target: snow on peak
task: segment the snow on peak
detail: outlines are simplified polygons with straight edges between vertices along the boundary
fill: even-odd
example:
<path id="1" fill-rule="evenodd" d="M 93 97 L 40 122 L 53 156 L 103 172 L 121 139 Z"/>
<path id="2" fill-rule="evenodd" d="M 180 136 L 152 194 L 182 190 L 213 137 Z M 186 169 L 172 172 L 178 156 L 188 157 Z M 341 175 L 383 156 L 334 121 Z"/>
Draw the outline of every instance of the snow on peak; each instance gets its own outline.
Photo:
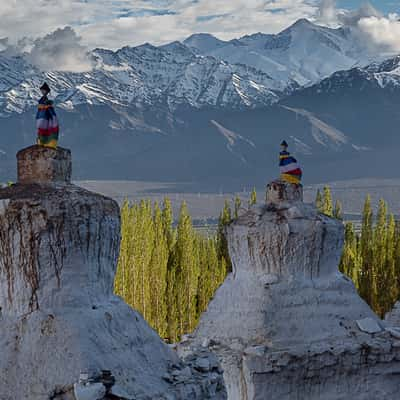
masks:
<path id="1" fill-rule="evenodd" d="M 213 106 L 233 108 L 254 107 L 270 104 L 280 99 L 281 85 L 262 72 L 245 65 L 236 65 L 208 56 L 196 55 L 186 44 L 174 42 L 164 46 L 158 47 L 147 44 L 136 47 L 127 46 L 115 51 L 97 49 L 92 52 L 95 67 L 91 71 L 83 73 L 53 72 L 42 72 L 21 58 L 0 56 L 0 115 L 5 115 L 16 112 L 20 113 L 35 105 L 39 94 L 38 88 L 43 80 L 48 80 L 52 87 L 52 94 L 59 106 L 69 109 L 78 104 L 104 104 L 124 106 L 140 104 L 149 106 L 161 103 L 167 104 L 172 110 L 182 104 L 198 108 L 206 106 Z"/>
<path id="2" fill-rule="evenodd" d="M 35 104 L 39 93 L 38 88 L 43 80 L 48 80 L 53 88 L 52 93 L 60 106 L 70 109 L 79 104 L 104 104 L 124 106 L 134 105 L 153 106 L 161 103 L 173 110 L 182 105 L 199 108 L 206 107 L 243 108 L 269 105 L 302 86 L 310 86 L 339 71 L 365 67 L 372 62 L 362 52 L 350 28 L 333 29 L 316 25 L 303 18 L 280 33 L 274 35 L 258 33 L 229 41 L 223 41 L 209 34 L 194 34 L 182 42 L 174 42 L 158 47 L 148 43 L 135 47 L 126 46 L 116 51 L 98 49 L 92 50 L 93 70 L 84 73 L 54 72 L 42 72 L 32 65 L 22 56 L 7 56 L 0 51 L 0 116 L 23 111 Z M 398 81 L 400 73 L 400 57 L 382 63 L 371 64 L 366 70 L 359 70 L 359 74 L 370 74 L 381 87 Z"/>
<path id="3" fill-rule="evenodd" d="M 306 18 L 302 18 L 298 20 L 289 27 L 288 30 L 301 29 L 306 29 L 318 27 L 307 19 Z"/>
<path id="4" fill-rule="evenodd" d="M 211 51 L 219 48 L 224 46 L 227 42 L 221 40 L 217 38 L 210 34 L 202 33 L 192 35 L 183 42 L 188 47 L 196 49 L 202 53 Z"/>
<path id="5" fill-rule="evenodd" d="M 333 93 L 345 87 L 355 87 L 357 86 L 361 88 L 366 86 L 378 88 L 400 89 L 400 55 L 381 62 L 375 62 L 365 67 L 357 67 L 349 69 L 349 70 L 337 71 L 327 78 L 322 80 L 312 87 L 319 93 Z"/>
<path id="6" fill-rule="evenodd" d="M 198 36 L 191 44 L 200 54 L 208 55 L 234 63 L 241 63 L 249 65 L 270 75 L 274 80 L 279 81 L 283 85 L 289 86 L 293 85 L 293 81 L 299 85 L 311 85 L 339 70 L 349 69 L 356 65 L 364 66 L 371 62 L 371 55 L 363 49 L 358 41 L 358 37 L 348 28 L 342 28 L 334 29 L 317 25 L 306 19 L 300 19 L 292 25 L 278 34 L 270 35 L 260 33 L 246 36 L 227 42 L 219 41 L 217 46 L 208 46 L 209 37 Z M 219 39 L 213 38 L 214 41 Z"/>

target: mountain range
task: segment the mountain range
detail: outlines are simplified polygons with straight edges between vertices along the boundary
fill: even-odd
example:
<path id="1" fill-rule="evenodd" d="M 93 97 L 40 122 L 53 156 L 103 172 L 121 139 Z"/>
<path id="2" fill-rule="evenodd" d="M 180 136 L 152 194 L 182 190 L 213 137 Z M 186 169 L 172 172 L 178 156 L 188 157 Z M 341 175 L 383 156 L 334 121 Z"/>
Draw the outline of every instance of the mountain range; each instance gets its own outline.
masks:
<path id="1" fill-rule="evenodd" d="M 62 125 L 61 145 L 72 148 L 76 160 L 75 178 L 80 179 L 114 179 L 159 180 L 184 183 L 199 190 L 229 190 L 251 185 L 260 185 L 277 174 L 276 157 L 280 141 L 285 137 L 304 166 L 306 178 L 309 182 L 370 176 L 392 177 L 397 173 L 388 157 L 399 143 L 397 129 L 400 117 L 398 111 L 400 96 L 400 57 L 387 58 L 371 52 L 348 27 L 333 29 L 316 25 L 306 20 L 301 20 L 275 36 L 259 33 L 228 41 L 222 41 L 208 34 L 196 34 L 183 41 L 157 47 L 147 44 L 136 47 L 124 47 L 116 51 L 96 49 L 88 54 L 94 67 L 89 71 L 78 73 L 40 70 L 30 63 L 24 54 L 10 56 L 5 52 L 0 52 L 0 142 L 0 180 L 13 179 L 14 151 L 34 140 L 34 109 L 39 95 L 38 88 L 44 79 L 50 84 Z"/>

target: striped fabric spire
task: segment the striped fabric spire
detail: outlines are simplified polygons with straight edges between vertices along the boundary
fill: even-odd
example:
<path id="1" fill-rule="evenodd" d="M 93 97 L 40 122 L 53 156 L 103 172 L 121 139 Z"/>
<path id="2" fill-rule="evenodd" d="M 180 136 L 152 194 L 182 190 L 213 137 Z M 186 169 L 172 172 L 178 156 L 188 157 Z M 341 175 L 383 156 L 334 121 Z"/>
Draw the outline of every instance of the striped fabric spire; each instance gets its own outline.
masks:
<path id="1" fill-rule="evenodd" d="M 59 126 L 57 117 L 53 106 L 53 102 L 48 99 L 47 96 L 43 96 L 39 101 L 37 115 L 36 114 L 37 133 L 38 135 L 37 144 L 48 147 L 56 148 L 58 143 L 59 131 Z"/>
<path id="2" fill-rule="evenodd" d="M 292 156 L 290 154 L 287 150 L 287 145 L 285 145 L 280 153 L 280 166 L 281 180 L 290 183 L 296 184 L 300 184 L 302 176 L 302 171 L 296 159 Z"/>

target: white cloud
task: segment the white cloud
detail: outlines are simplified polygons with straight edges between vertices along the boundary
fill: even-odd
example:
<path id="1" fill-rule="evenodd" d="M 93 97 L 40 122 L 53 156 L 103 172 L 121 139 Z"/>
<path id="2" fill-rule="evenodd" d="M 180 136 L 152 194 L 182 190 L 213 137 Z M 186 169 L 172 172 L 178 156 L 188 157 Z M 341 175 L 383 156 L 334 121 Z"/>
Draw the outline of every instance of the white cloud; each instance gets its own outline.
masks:
<path id="1" fill-rule="evenodd" d="M 360 30 L 366 37 L 366 43 L 371 43 L 375 46 L 379 46 L 382 52 L 386 52 L 390 54 L 395 53 L 400 53 L 400 16 L 396 14 L 392 14 L 387 17 L 378 17 L 374 16 L 362 18 L 358 21 L 358 26 Z"/>
<path id="2" fill-rule="evenodd" d="M 342 11 L 338 17 L 341 24 L 347 26 L 357 26 L 360 20 L 371 17 L 384 17 L 377 9 L 367 2 L 365 3 L 359 8 L 355 10 L 347 11 Z"/>
<path id="3" fill-rule="evenodd" d="M 363 18 L 372 17 L 370 16 L 382 17 L 382 14 L 377 10 L 368 2 L 363 3 L 359 8 L 353 10 L 341 9 L 337 8 L 336 0 L 319 0 L 319 5 L 316 20 L 320 23 L 324 25 L 333 26 L 356 26 L 359 20 Z"/>
<path id="4" fill-rule="evenodd" d="M 32 64 L 37 66 L 44 71 L 63 71 L 82 72 L 92 69 L 92 64 L 88 55 L 87 49 L 81 45 L 81 39 L 72 28 L 67 27 L 63 29 L 58 29 L 42 38 L 36 39 L 30 52 L 28 53 L 27 58 Z"/>
<path id="5" fill-rule="evenodd" d="M 338 24 L 338 11 L 336 7 L 336 1 L 334 0 L 321 0 L 318 10 L 317 19 L 320 23 L 328 25 L 334 25 Z"/>
<path id="6" fill-rule="evenodd" d="M 31 0 L 0 0 L 0 37 L 7 36 L 14 40 L 27 36 L 32 37 L 39 37 L 66 26 L 71 26 L 83 37 L 83 41 L 90 47 L 119 47 L 127 43 L 133 45 L 145 42 L 164 43 L 171 40 L 183 39 L 194 32 L 209 32 L 224 38 L 231 38 L 257 31 L 276 32 L 286 27 L 299 18 L 312 17 L 316 12 L 315 0 L 146 0 Z"/>
<path id="7" fill-rule="evenodd" d="M 26 36 L 33 37 L 42 36 L 59 28 L 65 27 L 67 25 L 72 25 L 82 23 L 85 15 L 89 8 L 88 3 L 77 0 L 13 0 L 0 0 L 0 36 L 9 36 L 12 40 L 17 40 Z"/>
<path id="8" fill-rule="evenodd" d="M 337 8 L 335 0 L 321 0 L 317 17 L 317 21 L 331 26 L 346 26 L 351 28 L 353 33 L 361 44 L 368 50 L 374 53 L 378 53 L 390 55 L 400 52 L 400 16 L 396 14 L 392 14 L 385 16 L 369 3 L 365 3 L 359 8 L 355 10 L 345 10 Z"/>
<path id="9" fill-rule="evenodd" d="M 159 44 L 174 40 L 181 40 L 196 32 L 209 32 L 222 39 L 230 39 L 259 31 L 269 33 L 279 32 L 300 18 L 311 18 L 315 13 L 315 6 L 305 0 L 202 0 L 195 2 L 176 0 L 171 2 L 169 8 L 174 14 L 162 15 L 148 15 L 140 18 L 130 17 L 120 19 L 106 20 L 102 22 L 81 27 L 80 32 L 87 42 L 91 45 L 102 46 L 101 40 L 105 40 L 107 46 L 114 48 L 121 46 L 121 42 L 132 45 L 147 42 Z"/>
<path id="10" fill-rule="evenodd" d="M 181 40 L 196 32 L 208 32 L 222 39 L 230 39 L 254 32 L 276 33 L 285 28 L 300 18 L 308 18 L 323 24 L 334 26 L 343 25 L 350 26 L 361 39 L 386 52 L 399 51 L 399 24 L 396 20 L 396 16 L 383 16 L 368 3 L 358 10 L 350 11 L 336 8 L 335 0 L 139 0 L 0 0 L 0 38 L 7 37 L 14 45 L 24 37 L 37 39 L 57 30 L 71 25 L 82 38 L 82 43 L 64 37 L 69 44 L 67 53 L 71 57 L 79 55 L 78 46 L 118 48 L 125 45 L 137 45 L 146 42 L 160 44 L 175 40 Z M 39 55 L 48 52 L 38 46 L 35 58 L 40 63 Z M 84 68 L 87 61 L 78 59 L 79 66 Z M 51 44 L 47 40 L 46 49 Z M 2 41 L 0 48 L 5 47 Z"/>

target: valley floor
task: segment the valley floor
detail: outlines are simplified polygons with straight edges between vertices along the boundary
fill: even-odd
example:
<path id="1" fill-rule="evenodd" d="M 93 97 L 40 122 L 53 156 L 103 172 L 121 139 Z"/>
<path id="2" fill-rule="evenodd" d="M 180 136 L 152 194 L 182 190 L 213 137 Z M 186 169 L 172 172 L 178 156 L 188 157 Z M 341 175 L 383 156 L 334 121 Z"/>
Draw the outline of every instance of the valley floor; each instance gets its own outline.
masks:
<path id="1" fill-rule="evenodd" d="M 233 200 L 237 194 L 242 199 L 242 207 L 246 207 L 250 194 L 251 188 L 246 188 L 236 193 L 212 193 L 200 192 L 196 193 L 192 190 L 188 190 L 184 185 L 171 183 L 128 181 L 78 181 L 79 185 L 85 188 L 112 197 L 121 204 L 124 200 L 137 201 L 144 199 L 161 202 L 165 196 L 171 199 L 175 215 L 177 215 L 182 201 L 186 201 L 193 219 L 198 226 L 214 225 L 224 204 L 225 200 Z M 366 196 L 370 194 L 373 207 L 377 208 L 379 200 L 383 198 L 387 201 L 390 211 L 396 215 L 400 215 L 400 179 L 365 179 L 331 182 L 312 185 L 305 185 L 304 195 L 305 203 L 314 201 L 317 189 L 321 189 L 326 185 L 330 186 L 334 200 L 338 199 L 342 202 L 346 220 L 359 221 Z M 258 201 L 263 201 L 265 195 L 262 188 L 257 188 Z"/>

